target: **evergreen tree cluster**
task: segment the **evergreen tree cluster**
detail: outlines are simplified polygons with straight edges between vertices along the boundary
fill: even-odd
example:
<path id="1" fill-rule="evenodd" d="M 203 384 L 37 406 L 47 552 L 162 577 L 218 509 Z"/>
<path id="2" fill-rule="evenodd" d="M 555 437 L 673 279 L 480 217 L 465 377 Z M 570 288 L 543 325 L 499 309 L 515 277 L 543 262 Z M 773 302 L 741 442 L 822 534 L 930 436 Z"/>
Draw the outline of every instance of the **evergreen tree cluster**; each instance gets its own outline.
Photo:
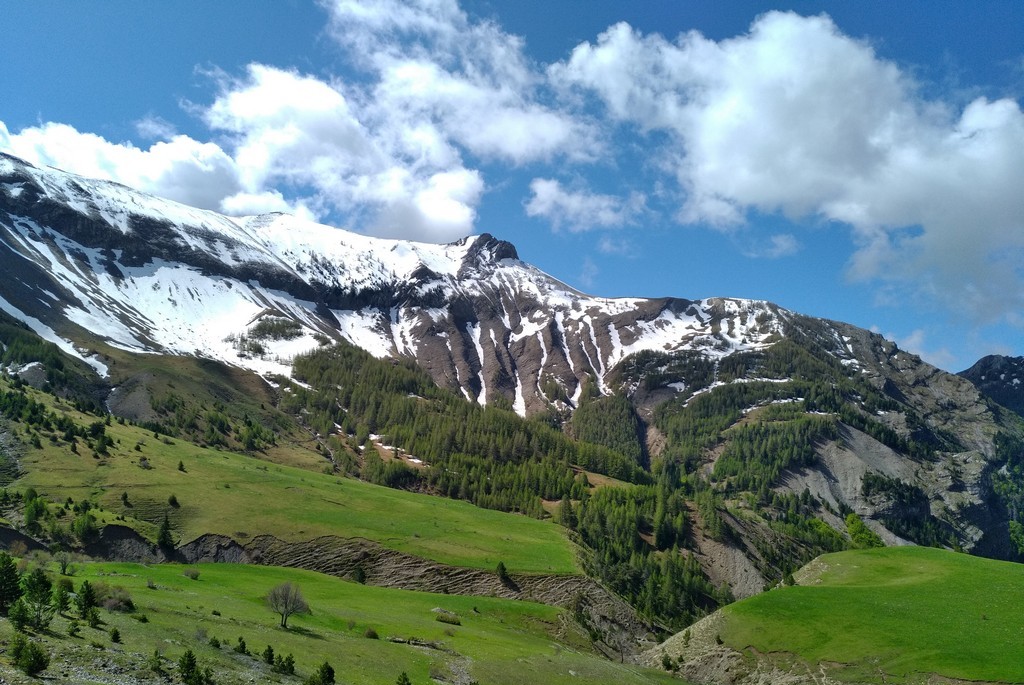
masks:
<path id="1" fill-rule="evenodd" d="M 582 539 L 594 552 L 587 569 L 590 574 L 602 580 L 645 615 L 672 628 L 680 628 L 732 599 L 727 588 L 717 588 L 708 580 L 695 556 L 684 549 L 688 532 L 688 521 L 684 501 L 680 493 L 663 486 L 636 486 L 625 488 L 603 488 L 579 502 L 577 527 Z"/>
<path id="2" fill-rule="evenodd" d="M 866 473 L 862 481 L 862 495 L 868 499 L 881 499 L 887 504 L 886 511 L 880 518 L 885 527 L 899 536 L 925 546 L 953 546 L 954 537 L 949 527 L 930 514 L 929 498 L 921 488 L 880 474 Z"/>
<path id="3" fill-rule="evenodd" d="M 621 395 L 612 395 L 581 402 L 572 417 L 572 431 L 578 440 L 604 446 L 627 457 L 641 467 L 646 467 L 648 462 L 643 443 L 643 430 L 641 422 L 629 400 Z"/>
<path id="4" fill-rule="evenodd" d="M 838 437 L 838 431 L 834 420 L 830 417 L 803 415 L 787 421 L 760 422 L 735 428 L 729 432 L 729 439 L 721 455 L 715 463 L 713 474 L 716 479 L 728 481 L 728 487 L 734 490 L 756 492 L 774 483 L 782 472 L 788 468 L 812 465 L 815 460 L 815 445 Z"/>
<path id="5" fill-rule="evenodd" d="M 197 443 L 212 447 L 221 447 L 249 452 L 263 451 L 277 444 L 277 438 L 273 427 L 267 426 L 262 420 L 252 418 L 248 413 L 233 421 L 224 403 L 215 400 L 212 404 L 189 402 L 171 390 L 151 399 L 150 405 L 160 418 L 142 423 L 142 427 L 170 436 L 185 437 Z"/>
<path id="6" fill-rule="evenodd" d="M 1024 558 L 1024 439 L 1002 432 L 995 436 L 996 461 L 1005 464 L 1000 470 L 993 473 L 992 480 L 994 492 L 1005 510 L 1009 523 L 1010 538 L 1017 550 L 1018 558 Z"/>
<path id="7" fill-rule="evenodd" d="M 4 312 L 0 312 L 0 367 L 39 362 L 45 370 L 47 391 L 58 391 L 71 399 L 84 410 L 98 411 L 102 408 L 95 396 L 95 388 L 98 382 L 95 372 L 83 362 L 69 357 L 53 343 L 44 340 L 37 334 Z"/>
<path id="8" fill-rule="evenodd" d="M 631 481 L 649 481 L 649 475 L 631 458 L 606 447 L 572 440 L 546 422 L 524 420 L 510 411 L 492 407 L 480 407 L 451 392 L 437 387 L 429 376 L 409 362 L 379 361 L 357 348 L 345 344 L 317 350 L 295 359 L 295 376 L 312 388 L 297 388 L 282 400 L 282 409 L 301 416 L 322 437 L 339 433 L 350 447 L 363 452 L 362 476 L 370 481 L 395 487 L 424 488 L 452 497 L 466 499 L 484 507 L 542 516 L 541 499 L 553 500 L 580 495 L 572 465 Z M 412 469 L 397 461 L 384 461 L 375 455 L 370 435 L 381 435 L 382 441 L 429 464 L 427 469 Z"/>

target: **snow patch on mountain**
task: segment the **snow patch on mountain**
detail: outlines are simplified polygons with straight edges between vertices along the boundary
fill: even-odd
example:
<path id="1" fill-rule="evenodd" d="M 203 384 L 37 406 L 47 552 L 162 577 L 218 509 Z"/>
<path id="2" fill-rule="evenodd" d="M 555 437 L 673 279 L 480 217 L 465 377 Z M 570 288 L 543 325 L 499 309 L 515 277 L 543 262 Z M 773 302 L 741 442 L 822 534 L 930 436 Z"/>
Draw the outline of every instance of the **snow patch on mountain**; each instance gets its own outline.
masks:
<path id="1" fill-rule="evenodd" d="M 69 341 L 60 337 L 50 328 L 37 319 L 23 313 L 4 298 L 0 296 L 0 309 L 9 315 L 25 323 L 29 328 L 43 339 L 54 344 L 64 352 L 81 360 L 92 367 L 101 377 L 106 377 L 110 374 L 107 365 L 92 355 L 78 349 Z"/>
<path id="2" fill-rule="evenodd" d="M 13 253 L 46 272 L 33 289 L 47 294 L 33 311 L 54 336 L 61 327 L 41 311 L 57 302 L 61 317 L 113 346 L 132 351 L 204 356 L 265 373 L 287 373 L 293 356 L 314 348 L 326 338 L 343 338 L 379 358 L 402 356 L 420 361 L 442 385 L 455 386 L 481 404 L 503 393 L 520 414 L 546 406 L 542 385 L 550 378 L 570 392 L 575 406 L 589 377 L 603 394 L 614 392 L 609 380 L 617 364 L 638 351 L 693 351 L 715 359 L 740 351 L 761 349 L 776 341 L 789 314 L 766 302 L 721 298 L 689 300 L 595 297 L 582 293 L 516 258 L 514 247 L 485 234 L 442 245 L 374 238 L 280 214 L 231 218 L 142 194 L 120 185 L 39 168 L 0 155 L 0 235 Z M 287 318 L 299 324 L 302 333 L 287 340 L 248 340 L 249 329 L 265 314 Z M 837 335 L 837 347 L 847 347 Z"/>

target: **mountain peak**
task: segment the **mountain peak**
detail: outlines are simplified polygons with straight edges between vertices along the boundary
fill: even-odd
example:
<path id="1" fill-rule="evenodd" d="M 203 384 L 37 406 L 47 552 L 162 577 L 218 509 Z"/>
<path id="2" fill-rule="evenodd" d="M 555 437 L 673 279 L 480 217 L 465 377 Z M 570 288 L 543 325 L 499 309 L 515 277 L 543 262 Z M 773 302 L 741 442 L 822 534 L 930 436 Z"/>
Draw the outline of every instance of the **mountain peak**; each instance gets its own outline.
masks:
<path id="1" fill-rule="evenodd" d="M 979 360 L 970 368 L 958 374 L 971 382 L 985 395 L 1012 411 L 1024 416 L 1024 357 L 1013 357 L 1001 355 L 988 355 Z"/>

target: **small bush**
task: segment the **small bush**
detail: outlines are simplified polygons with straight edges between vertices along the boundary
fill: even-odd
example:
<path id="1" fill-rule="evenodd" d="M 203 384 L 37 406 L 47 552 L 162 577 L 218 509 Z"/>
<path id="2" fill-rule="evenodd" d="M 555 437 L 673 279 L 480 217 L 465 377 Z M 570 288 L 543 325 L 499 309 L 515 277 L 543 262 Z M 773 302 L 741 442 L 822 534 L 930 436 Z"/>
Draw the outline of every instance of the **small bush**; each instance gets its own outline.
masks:
<path id="1" fill-rule="evenodd" d="M 221 641 L 215 636 L 210 637 L 208 642 L 209 646 L 215 649 L 221 649 Z"/>
<path id="2" fill-rule="evenodd" d="M 147 661 L 149 669 L 158 674 L 163 675 L 164 672 L 163 668 L 162 657 L 158 649 L 155 649 L 153 653 Z"/>
<path id="3" fill-rule="evenodd" d="M 121 636 L 119 631 L 116 627 L 111 629 L 109 633 L 111 642 L 114 643 L 121 643 Z"/>
<path id="4" fill-rule="evenodd" d="M 107 610 L 113 612 L 130 613 L 135 611 L 135 606 L 130 594 L 126 588 L 120 586 L 108 587 L 102 584 L 97 584 L 96 590 L 99 597 L 102 598 L 102 606 Z"/>
<path id="5" fill-rule="evenodd" d="M 186 568 L 182 571 L 182 575 L 192 580 L 197 580 L 200 575 L 200 570 L 193 568 Z"/>
<path id="6" fill-rule="evenodd" d="M 8 650 L 8 654 L 14 664 L 28 676 L 34 676 L 47 668 L 50 662 L 49 654 L 38 644 L 27 640 L 24 635 L 16 634 L 12 640 Z"/>
<path id="7" fill-rule="evenodd" d="M 29 609 L 23 598 L 19 598 L 8 610 L 8 618 L 15 630 L 19 632 L 23 632 L 29 623 L 31 618 Z"/>
<path id="8" fill-rule="evenodd" d="M 372 627 L 368 627 L 364 633 L 364 637 L 370 639 L 379 639 L 379 636 L 376 630 Z"/>
<path id="9" fill-rule="evenodd" d="M 291 653 L 284 657 L 279 654 L 277 654 L 274 659 L 273 671 L 276 673 L 294 675 L 294 659 Z"/>
<path id="10" fill-rule="evenodd" d="M 461 622 L 459 616 L 453 613 L 445 611 L 440 611 L 435 616 L 435 620 L 444 623 L 451 625 L 460 626 Z"/>
<path id="11" fill-rule="evenodd" d="M 316 672 L 307 680 L 308 685 L 336 685 L 334 668 L 325 660 L 318 668 Z"/>

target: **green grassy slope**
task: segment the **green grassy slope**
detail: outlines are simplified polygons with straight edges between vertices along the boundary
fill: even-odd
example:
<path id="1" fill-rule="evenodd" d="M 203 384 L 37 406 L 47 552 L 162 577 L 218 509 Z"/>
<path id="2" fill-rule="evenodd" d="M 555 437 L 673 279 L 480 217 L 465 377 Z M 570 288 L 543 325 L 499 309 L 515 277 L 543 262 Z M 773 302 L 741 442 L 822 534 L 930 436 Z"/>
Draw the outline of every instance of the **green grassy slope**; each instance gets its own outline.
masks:
<path id="1" fill-rule="evenodd" d="M 1024 682 L 1024 565 L 990 560 L 931 548 L 903 547 L 843 552 L 820 557 L 800 578 L 799 585 L 767 592 L 722 609 L 725 621 L 720 634 L 727 645 L 739 649 L 752 647 L 762 653 L 792 653 L 809 662 L 834 662 L 848 666 L 830 674 L 848 680 L 878 682 L 884 673 L 902 679 L 930 673 L 966 680 Z"/>
<path id="2" fill-rule="evenodd" d="M 452 565 L 493 570 L 500 560 L 513 572 L 570 574 L 578 572 L 574 551 L 562 528 L 550 522 L 478 508 L 467 503 L 381 487 L 346 478 L 270 463 L 250 456 L 200 447 L 179 439 L 161 439 L 140 428 L 113 422 L 104 430 L 115 441 L 107 456 L 98 456 L 80 439 L 76 454 L 57 434 L 54 442 L 46 432 L 40 435 L 40 449 L 27 444 L 20 463 L 26 474 L 13 486 L 16 490 L 31 486 L 53 502 L 93 500 L 104 506 L 99 518 L 110 523 L 118 515 L 153 540 L 165 513 L 169 515 L 177 539 L 184 543 L 204 533 L 225 534 L 241 541 L 265 533 L 289 540 L 306 540 L 325 535 L 366 538 L 393 549 Z M 84 426 L 97 420 L 43 394 L 28 392 Z M 172 493 L 181 507 L 167 505 Z M 122 493 L 127 493 L 130 507 L 122 504 Z"/>
<path id="3" fill-rule="evenodd" d="M 154 565 L 81 563 L 73 580 L 77 589 L 85 579 L 127 589 L 137 608 L 135 615 L 100 611 L 105 624 L 96 630 L 83 624 L 79 638 L 66 638 L 67 618 L 57 617 L 43 641 L 53 658 L 49 675 L 68 670 L 83 660 L 94 662 L 101 653 L 91 642 L 103 646 L 103 658 L 143 677 L 153 677 L 145 669 L 144 659 L 157 650 L 165 657 L 165 669 L 173 674 L 173 664 L 186 649 L 193 649 L 201 666 L 210 666 L 218 683 L 253 682 L 302 682 L 325 658 L 336 670 L 339 682 L 390 685 L 405 670 L 414 683 L 428 683 L 433 676 L 450 681 L 457 672 L 488 685 L 540 683 L 612 683 L 635 684 L 669 682 L 667 674 L 608 661 L 590 652 L 585 635 L 563 627 L 562 610 L 534 603 L 479 597 L 462 597 L 369 587 L 302 570 L 226 564 L 208 564 L 186 567 L 200 572 L 195 581 L 182 575 L 183 566 L 168 564 Z M 278 616 L 267 607 L 263 599 L 270 588 L 287 580 L 299 586 L 313 613 L 291 617 L 288 631 L 278 627 Z M 270 643 L 277 654 L 294 654 L 297 678 L 275 675 L 256 657 L 246 657 L 231 651 L 242 636 L 250 652 L 258 654 Z M 435 607 L 455 613 L 462 625 L 452 625 L 437 621 Z M 433 646 L 415 646 L 388 641 L 393 637 L 418 640 Z M 118 628 L 122 642 L 115 646 L 109 639 L 109 629 Z M 9 639 L 11 627 L 0 621 L 0 635 Z M 224 643 L 218 650 L 208 644 L 210 636 Z M 380 639 L 364 636 L 372 626 Z M 145 614 L 145 624 L 136 619 Z"/>

